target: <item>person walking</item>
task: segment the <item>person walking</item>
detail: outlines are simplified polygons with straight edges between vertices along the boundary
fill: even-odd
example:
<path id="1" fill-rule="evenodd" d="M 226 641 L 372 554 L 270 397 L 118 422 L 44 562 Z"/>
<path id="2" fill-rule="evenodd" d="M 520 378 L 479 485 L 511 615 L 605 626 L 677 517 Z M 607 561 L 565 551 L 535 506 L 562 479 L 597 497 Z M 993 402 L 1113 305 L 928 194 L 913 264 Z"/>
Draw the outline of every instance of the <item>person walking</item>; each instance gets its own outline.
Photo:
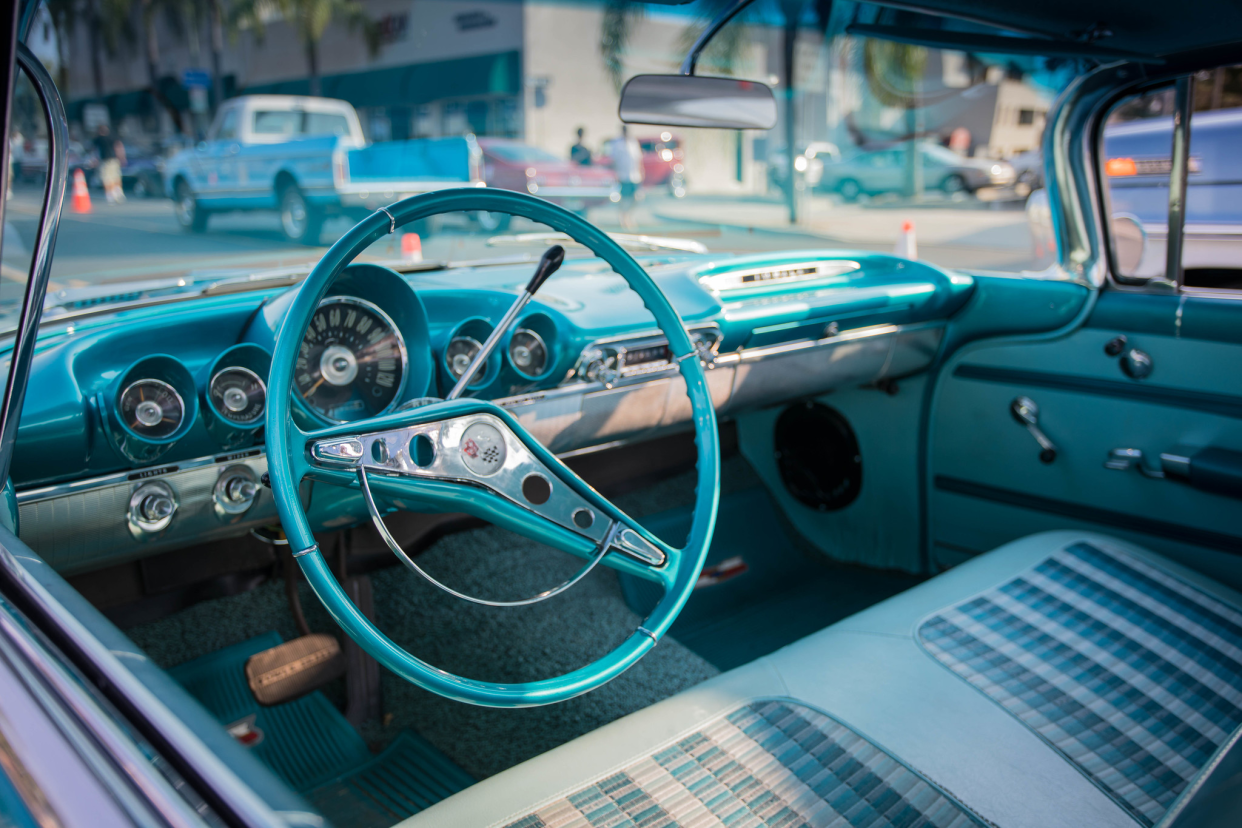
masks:
<path id="1" fill-rule="evenodd" d="M 94 148 L 98 158 L 100 179 L 105 189 L 105 198 L 108 203 L 122 203 L 126 200 L 122 185 L 122 166 L 125 162 L 125 151 L 123 143 L 110 135 L 109 125 L 100 123 L 93 141 Z"/>
<path id="2" fill-rule="evenodd" d="M 571 163 L 581 166 L 590 166 L 592 163 L 592 154 L 589 148 L 585 145 L 584 140 L 585 131 L 583 127 L 579 127 L 576 132 L 577 138 L 577 142 L 571 147 L 570 156 Z"/>
<path id="3" fill-rule="evenodd" d="M 623 124 L 621 128 L 621 134 L 610 142 L 609 154 L 620 183 L 620 223 L 623 228 L 629 230 L 637 229 L 633 213 L 636 204 L 638 189 L 644 177 L 641 149 L 636 139 L 629 136 L 627 125 Z"/>

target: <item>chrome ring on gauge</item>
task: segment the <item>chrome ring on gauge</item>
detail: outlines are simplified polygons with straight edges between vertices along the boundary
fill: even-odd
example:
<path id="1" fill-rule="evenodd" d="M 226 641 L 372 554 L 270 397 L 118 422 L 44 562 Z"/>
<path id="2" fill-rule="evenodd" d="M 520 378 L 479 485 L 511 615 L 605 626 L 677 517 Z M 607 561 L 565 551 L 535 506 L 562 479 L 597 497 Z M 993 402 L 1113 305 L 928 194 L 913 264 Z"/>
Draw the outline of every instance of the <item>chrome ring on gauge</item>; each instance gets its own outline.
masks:
<path id="1" fill-rule="evenodd" d="M 549 353 L 546 343 L 535 331 L 527 328 L 518 328 L 511 336 L 507 351 L 510 363 L 519 374 L 529 379 L 536 379 L 545 373 L 548 367 Z"/>
<path id="2" fill-rule="evenodd" d="M 468 336 L 455 336 L 448 344 L 444 353 L 444 359 L 450 374 L 455 381 L 460 379 L 482 347 L 480 341 Z M 476 385 L 484 380 L 487 375 L 490 362 L 490 356 L 478 369 L 470 385 Z"/>
<path id="3" fill-rule="evenodd" d="M 164 439 L 174 434 L 182 424 L 185 414 L 184 401 L 178 392 L 166 382 L 154 379 L 141 379 L 132 383 L 122 390 L 117 399 L 117 408 L 122 421 L 127 428 L 140 437 L 155 440 Z"/>
<path id="4" fill-rule="evenodd" d="M 295 379 L 297 392 L 307 406 L 330 421 L 343 423 L 387 413 L 395 407 L 406 384 L 408 360 L 404 339 L 391 317 L 374 304 L 354 297 L 336 296 L 325 299 L 317 308 L 300 346 Z"/>
<path id="5" fill-rule="evenodd" d="M 266 407 L 266 387 L 264 381 L 254 372 L 239 365 L 221 369 L 211 377 L 208 388 L 208 397 L 215 412 L 228 423 L 241 426 L 255 424 L 261 420 Z"/>

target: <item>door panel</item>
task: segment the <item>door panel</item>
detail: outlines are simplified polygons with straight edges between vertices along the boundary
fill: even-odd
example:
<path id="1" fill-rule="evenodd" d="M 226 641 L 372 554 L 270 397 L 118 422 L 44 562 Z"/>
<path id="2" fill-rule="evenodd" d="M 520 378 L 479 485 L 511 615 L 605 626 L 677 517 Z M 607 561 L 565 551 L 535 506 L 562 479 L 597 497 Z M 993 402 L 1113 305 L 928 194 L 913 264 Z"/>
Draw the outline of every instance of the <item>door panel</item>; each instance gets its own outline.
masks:
<path id="1" fill-rule="evenodd" d="M 1198 490 L 1180 481 L 1147 477 L 1135 467 L 1124 470 L 1105 468 L 1111 449 L 1142 449 L 1150 468 L 1158 468 L 1160 453 L 1215 447 L 1242 452 L 1242 301 L 1109 293 L 1102 296 L 1087 326 L 1061 339 L 1046 342 L 975 344 L 957 353 L 941 373 L 933 405 L 930 438 L 929 517 L 932 560 L 942 568 L 1031 532 L 1074 527 L 1108 532 L 1145 545 L 1236 586 L 1242 582 L 1242 500 Z M 1029 396 L 1039 407 L 1038 425 L 1057 448 L 1055 460 L 1042 463 L 1037 441 L 1009 410 L 1013 399 Z M 1105 346 L 1120 335 L 1151 358 L 1153 369 L 1146 379 L 1132 379 L 1120 368 L 1121 355 L 1106 355 Z"/>

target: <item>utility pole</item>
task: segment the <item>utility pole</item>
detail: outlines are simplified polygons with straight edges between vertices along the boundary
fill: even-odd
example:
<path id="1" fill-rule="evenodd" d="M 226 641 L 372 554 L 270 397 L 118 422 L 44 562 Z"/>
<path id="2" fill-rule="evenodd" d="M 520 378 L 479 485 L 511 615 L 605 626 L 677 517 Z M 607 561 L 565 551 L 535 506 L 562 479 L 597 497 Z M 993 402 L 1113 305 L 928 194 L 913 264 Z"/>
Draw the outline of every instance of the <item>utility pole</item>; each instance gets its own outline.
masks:
<path id="1" fill-rule="evenodd" d="M 785 100 L 784 123 L 786 154 L 787 203 L 789 214 L 789 222 L 792 226 L 798 222 L 797 170 L 795 164 L 796 147 L 795 142 L 796 117 L 794 84 L 795 80 L 795 47 L 799 19 L 806 0 L 781 0 L 780 4 L 785 20 L 783 32 L 783 64 L 785 87 Z"/>

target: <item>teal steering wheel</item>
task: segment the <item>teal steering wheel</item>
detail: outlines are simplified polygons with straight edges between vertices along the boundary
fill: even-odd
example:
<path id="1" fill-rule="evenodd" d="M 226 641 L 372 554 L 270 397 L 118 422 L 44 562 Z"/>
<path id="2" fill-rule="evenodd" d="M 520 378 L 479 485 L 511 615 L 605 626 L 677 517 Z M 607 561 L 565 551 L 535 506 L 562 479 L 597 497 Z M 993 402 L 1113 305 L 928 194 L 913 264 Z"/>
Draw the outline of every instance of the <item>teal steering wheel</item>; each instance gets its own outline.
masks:
<path id="1" fill-rule="evenodd" d="M 315 593 L 344 631 L 381 664 L 420 687 L 459 701 L 493 707 L 523 707 L 554 703 L 588 692 L 622 673 L 656 645 L 684 606 L 698 578 L 712 538 L 718 506 L 720 463 L 717 423 L 702 364 L 678 314 L 652 277 L 607 234 L 569 211 L 528 195 L 495 189 L 465 188 L 440 191 L 403 200 L 364 219 L 334 244 L 299 287 L 277 336 L 268 388 L 291 391 L 271 394 L 266 415 L 267 455 L 272 488 L 289 545 Z M 479 398 L 449 400 L 309 432 L 294 424 L 291 407 L 294 372 L 305 330 L 337 274 L 374 241 L 404 225 L 437 214 L 458 211 L 504 212 L 543 223 L 585 245 L 629 282 L 665 333 L 691 402 L 698 461 L 696 499 L 686 547 L 678 549 L 663 543 L 588 485 L 538 442 L 506 410 Z M 566 552 L 651 580 L 662 586 L 665 595 L 641 626 L 614 650 L 590 664 L 558 677 L 508 685 L 456 676 L 420 660 L 389 639 L 353 604 L 337 581 L 317 545 L 298 493 L 301 481 L 308 479 L 361 489 L 369 501 L 375 493 L 408 510 L 467 512 Z"/>

